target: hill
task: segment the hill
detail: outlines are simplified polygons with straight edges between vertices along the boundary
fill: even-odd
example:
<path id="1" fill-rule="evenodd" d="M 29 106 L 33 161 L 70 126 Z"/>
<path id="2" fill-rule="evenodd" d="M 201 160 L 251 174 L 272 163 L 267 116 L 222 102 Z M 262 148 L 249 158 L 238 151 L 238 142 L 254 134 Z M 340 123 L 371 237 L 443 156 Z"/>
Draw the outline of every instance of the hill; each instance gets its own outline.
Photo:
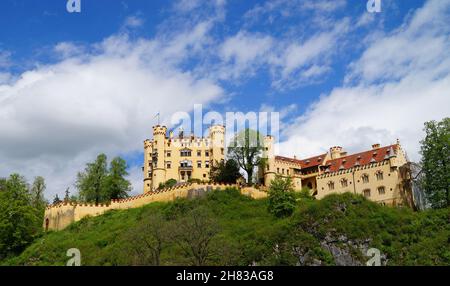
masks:
<path id="1" fill-rule="evenodd" d="M 240 194 L 238 190 L 229 189 L 225 191 L 214 191 L 201 198 L 193 199 L 181 199 L 167 203 L 153 203 L 140 208 L 121 211 L 110 211 L 99 217 L 85 218 L 62 231 L 47 233 L 37 240 L 19 256 L 2 262 L 3 265 L 65 265 L 67 260 L 66 251 L 71 248 L 78 248 L 81 252 L 83 265 L 138 265 L 142 264 L 183 265 L 364 265 L 369 258 L 365 256 L 369 247 L 381 250 L 382 265 L 450 265 L 450 209 L 415 212 L 409 209 L 385 207 L 351 194 L 331 195 L 319 201 L 298 195 L 296 212 L 290 217 L 282 219 L 272 216 L 267 210 L 267 200 L 254 200 Z"/>

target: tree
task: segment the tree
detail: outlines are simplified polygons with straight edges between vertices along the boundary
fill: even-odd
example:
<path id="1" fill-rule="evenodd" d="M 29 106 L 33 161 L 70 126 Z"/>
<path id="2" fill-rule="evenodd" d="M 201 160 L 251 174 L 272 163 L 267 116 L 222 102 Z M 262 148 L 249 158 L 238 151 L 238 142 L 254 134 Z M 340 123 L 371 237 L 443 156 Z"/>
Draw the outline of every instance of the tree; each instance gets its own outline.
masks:
<path id="1" fill-rule="evenodd" d="M 241 177 L 240 170 L 240 169 L 238 165 L 235 160 L 231 159 L 230 159 L 225 162 L 226 161 L 217 162 L 211 166 L 210 176 L 213 181 L 217 183 L 234 184 L 236 183 L 237 179 Z"/>
<path id="2" fill-rule="evenodd" d="M 112 199 L 128 198 L 128 193 L 131 189 L 131 183 L 124 178 L 129 174 L 126 170 L 127 166 L 125 160 L 119 157 L 114 158 L 111 162 L 108 170 L 107 165 L 107 158 L 105 154 L 100 154 L 93 163 L 88 163 L 84 172 L 79 172 L 77 178 L 76 186 L 79 191 L 79 199 L 88 202 L 94 202 L 97 204 L 101 202 L 108 202 Z"/>
<path id="3" fill-rule="evenodd" d="M 13 255 L 17 255 L 41 233 L 42 229 L 42 221 L 39 209 L 34 207 L 32 201 L 29 191 L 29 187 L 25 179 L 21 176 L 17 174 L 12 174 L 8 179 L 3 181 L 2 186 L 2 190 L 0 193 L 0 259 Z"/>
<path id="4" fill-rule="evenodd" d="M 284 179 L 280 176 L 276 176 L 272 181 L 269 188 L 268 196 L 269 204 L 268 208 L 269 212 L 273 214 L 278 217 L 286 217 L 291 215 L 295 209 L 295 205 L 296 201 L 294 191 L 292 180 L 290 177 Z"/>
<path id="5" fill-rule="evenodd" d="M 162 190 L 160 189 L 170 188 L 174 186 L 178 183 L 177 180 L 173 179 L 170 179 L 165 182 L 163 183 L 160 183 L 159 187 L 158 185 L 158 189 L 159 189 Z"/>
<path id="6" fill-rule="evenodd" d="M 53 203 L 54 205 L 62 202 L 57 194 L 56 194 L 53 200 Z"/>
<path id="7" fill-rule="evenodd" d="M 128 197 L 128 194 L 131 190 L 131 183 L 125 179 L 125 176 L 128 176 L 128 172 L 126 171 L 127 165 L 125 160 L 119 157 L 115 157 L 111 162 L 110 165 L 109 173 L 106 179 L 106 188 L 108 200 L 115 199 L 120 199 Z"/>
<path id="8" fill-rule="evenodd" d="M 107 200 L 107 198 L 105 186 L 105 182 L 108 174 L 107 167 L 107 158 L 105 154 L 101 154 L 97 156 L 97 159 L 92 163 L 88 163 L 86 168 L 84 172 L 79 172 L 77 176 L 76 186 L 79 191 L 79 195 L 81 199 L 87 202 L 94 202 L 97 204 Z"/>
<path id="9" fill-rule="evenodd" d="M 421 147 L 422 161 L 421 161 L 423 176 L 422 183 L 426 197 L 432 208 L 442 208 L 450 206 L 450 118 L 446 118 L 439 122 L 434 121 L 426 122 L 424 130 L 426 134 L 425 138 L 421 142 Z"/>
<path id="10" fill-rule="evenodd" d="M 261 154 L 263 149 L 263 141 L 262 137 L 258 131 L 252 130 L 248 128 L 237 134 L 232 140 L 228 149 L 229 158 L 235 160 L 240 168 L 241 168 L 246 172 L 247 176 L 247 180 L 248 184 L 251 184 L 253 180 L 253 174 L 255 167 L 260 165 L 261 158 Z"/>
<path id="11" fill-rule="evenodd" d="M 44 192 L 46 188 L 45 180 L 43 177 L 39 176 L 35 178 L 30 189 L 31 199 L 32 203 L 34 207 L 43 211 L 44 210 L 46 205 L 47 205 L 47 202 L 44 197 Z"/>
<path id="12" fill-rule="evenodd" d="M 186 256 L 190 259 L 192 264 L 196 266 L 204 266 L 211 257 L 213 253 L 212 240 L 219 231 L 219 229 L 216 221 L 212 219 L 207 210 L 203 208 L 196 208 L 180 219 L 175 224 L 172 233 L 172 238 L 176 244 L 178 244 Z"/>
<path id="13" fill-rule="evenodd" d="M 156 213 L 145 219 L 145 221 L 141 221 L 136 227 L 130 229 L 125 237 L 126 241 L 133 242 L 127 246 L 125 250 L 130 251 L 133 255 L 133 264 L 138 265 L 150 265 L 159 266 L 161 253 L 163 249 L 170 239 L 168 225 L 161 214 Z"/>

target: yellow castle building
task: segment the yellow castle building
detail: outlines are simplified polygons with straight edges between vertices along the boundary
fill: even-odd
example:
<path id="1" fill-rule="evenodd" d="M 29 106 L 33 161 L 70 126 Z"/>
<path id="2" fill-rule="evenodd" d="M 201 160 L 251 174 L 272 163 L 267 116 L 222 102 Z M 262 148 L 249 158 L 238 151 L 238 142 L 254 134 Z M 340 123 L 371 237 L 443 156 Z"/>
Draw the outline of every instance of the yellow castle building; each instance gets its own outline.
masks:
<path id="1" fill-rule="evenodd" d="M 340 147 L 332 147 L 328 152 L 304 159 L 282 157 L 274 154 L 274 136 L 265 136 L 263 142 L 263 157 L 267 159 L 265 167 L 258 170 L 258 187 L 247 187 L 239 188 L 242 194 L 256 199 L 267 198 L 267 188 L 276 176 L 291 177 L 296 191 L 308 186 L 315 198 L 320 199 L 329 194 L 349 192 L 362 195 L 373 201 L 383 204 L 413 206 L 410 175 L 406 156 L 399 143 L 382 147 L 375 143 L 370 150 L 354 154 L 348 154 Z M 45 230 L 60 230 L 87 216 L 97 216 L 111 210 L 136 208 L 154 202 L 165 202 L 181 198 L 196 197 L 207 191 L 218 189 L 223 190 L 237 185 L 216 184 L 210 181 L 210 170 L 212 165 L 225 159 L 225 127 L 218 125 L 211 126 L 206 137 L 185 136 L 183 130 L 175 137 L 171 131 L 167 137 L 167 127 L 158 125 L 153 127 L 153 140 L 144 140 L 144 193 L 139 195 L 98 205 L 93 204 L 64 202 L 48 206 L 45 211 L 43 226 Z M 159 185 L 172 178 L 181 184 L 172 187 L 160 189 Z"/>
<path id="2" fill-rule="evenodd" d="M 383 204 L 396 205 L 412 205 L 412 194 L 408 169 L 408 160 L 398 141 L 392 145 L 382 147 L 378 144 L 374 144 L 371 149 L 355 154 L 349 154 L 340 147 L 332 147 L 328 152 L 304 159 L 291 158 L 274 155 L 274 136 L 264 136 L 262 157 L 266 158 L 265 167 L 258 170 L 258 183 L 263 189 L 268 187 L 273 179 L 278 175 L 284 177 L 291 177 L 296 191 L 308 186 L 315 198 L 320 199 L 329 194 L 350 192 L 363 195 L 369 199 Z M 188 182 L 194 180 L 208 182 L 210 178 L 210 170 L 213 163 L 226 160 L 225 127 L 221 125 L 210 126 L 207 137 L 186 136 L 181 129 L 175 137 L 172 130 L 167 137 L 167 127 L 158 125 L 153 127 L 153 139 L 144 140 L 144 193 L 153 192 L 169 179 L 173 179 L 180 183 Z"/>
<path id="3" fill-rule="evenodd" d="M 158 125 L 153 127 L 153 139 L 148 139 L 144 141 L 144 164 L 143 168 L 144 176 L 144 193 L 150 192 L 158 189 L 160 185 L 171 179 L 181 183 L 194 180 L 206 181 L 210 181 L 210 168 L 214 163 L 223 161 L 225 158 L 225 127 L 221 125 L 214 125 L 209 128 L 208 136 L 204 137 L 197 137 L 191 134 L 186 136 L 181 129 L 175 138 L 173 131 L 169 131 L 169 136 L 167 136 L 167 127 Z"/>
<path id="4" fill-rule="evenodd" d="M 316 198 L 320 199 L 329 194 L 349 192 L 362 195 L 373 201 L 389 205 L 402 205 L 413 206 L 413 201 L 409 168 L 409 163 L 399 141 L 395 144 L 382 147 L 378 144 L 374 144 L 371 149 L 355 154 L 349 154 L 340 147 L 332 147 L 328 152 L 304 159 L 290 158 L 273 155 L 273 137 L 267 136 L 264 141 L 263 157 L 267 159 L 264 170 L 259 169 L 259 183 L 268 187 L 276 175 L 292 178 L 294 186 L 297 190 L 308 187 Z"/>

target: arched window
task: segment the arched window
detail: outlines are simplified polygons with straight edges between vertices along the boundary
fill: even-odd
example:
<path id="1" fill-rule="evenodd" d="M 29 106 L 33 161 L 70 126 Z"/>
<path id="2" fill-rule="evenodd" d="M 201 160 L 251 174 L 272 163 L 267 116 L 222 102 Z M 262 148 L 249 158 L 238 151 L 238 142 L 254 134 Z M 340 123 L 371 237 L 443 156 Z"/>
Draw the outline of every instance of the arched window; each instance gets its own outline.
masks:
<path id="1" fill-rule="evenodd" d="M 369 183 L 369 175 L 367 174 L 363 174 L 361 178 L 362 178 L 362 182 L 365 183 Z"/>
<path id="2" fill-rule="evenodd" d="M 328 187 L 330 191 L 333 190 L 334 190 L 334 182 L 333 181 L 329 181 L 328 183 Z"/>
<path id="3" fill-rule="evenodd" d="M 367 198 L 371 196 L 371 192 L 370 189 L 366 189 L 364 190 L 363 191 L 363 195 Z"/>
<path id="4" fill-rule="evenodd" d="M 377 188 L 379 195 L 384 195 L 385 193 L 385 187 L 383 186 L 381 186 Z"/>
<path id="5" fill-rule="evenodd" d="M 377 171 L 376 173 L 376 177 L 378 181 L 383 180 L 383 172 L 381 171 Z"/>

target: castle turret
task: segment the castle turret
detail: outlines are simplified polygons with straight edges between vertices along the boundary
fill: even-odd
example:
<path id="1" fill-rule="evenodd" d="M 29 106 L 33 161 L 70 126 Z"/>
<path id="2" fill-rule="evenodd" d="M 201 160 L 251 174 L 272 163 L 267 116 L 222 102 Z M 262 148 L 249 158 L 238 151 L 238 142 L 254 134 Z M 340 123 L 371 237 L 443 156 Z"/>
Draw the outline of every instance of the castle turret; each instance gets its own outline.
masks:
<path id="1" fill-rule="evenodd" d="M 331 147 L 330 150 L 331 159 L 337 159 L 341 157 L 341 153 L 343 153 L 342 148 L 343 147 L 337 146 L 333 147 Z"/>
<path id="2" fill-rule="evenodd" d="M 264 137 L 263 148 L 263 152 L 262 156 L 264 160 L 264 168 L 260 168 L 259 172 L 262 179 L 263 177 L 264 179 L 264 184 L 265 186 L 269 186 L 272 180 L 275 179 L 275 166 L 274 143 L 274 137 L 269 135 Z"/>
<path id="3" fill-rule="evenodd" d="M 153 141 L 152 164 L 152 190 L 158 188 L 160 184 L 166 182 L 165 177 L 166 173 L 165 166 L 165 142 L 167 129 L 166 126 L 160 126 L 158 125 L 153 127 Z"/>
<path id="4" fill-rule="evenodd" d="M 152 145 L 152 141 L 148 139 L 147 138 L 144 142 L 144 164 L 142 168 L 144 177 L 144 193 L 150 192 L 152 187 L 152 156 L 153 150 Z"/>
<path id="5" fill-rule="evenodd" d="M 210 153 L 211 160 L 211 164 L 214 164 L 215 162 L 219 162 L 225 158 L 225 126 L 221 125 L 214 125 L 209 128 L 209 133 L 211 140 L 211 155 Z"/>

